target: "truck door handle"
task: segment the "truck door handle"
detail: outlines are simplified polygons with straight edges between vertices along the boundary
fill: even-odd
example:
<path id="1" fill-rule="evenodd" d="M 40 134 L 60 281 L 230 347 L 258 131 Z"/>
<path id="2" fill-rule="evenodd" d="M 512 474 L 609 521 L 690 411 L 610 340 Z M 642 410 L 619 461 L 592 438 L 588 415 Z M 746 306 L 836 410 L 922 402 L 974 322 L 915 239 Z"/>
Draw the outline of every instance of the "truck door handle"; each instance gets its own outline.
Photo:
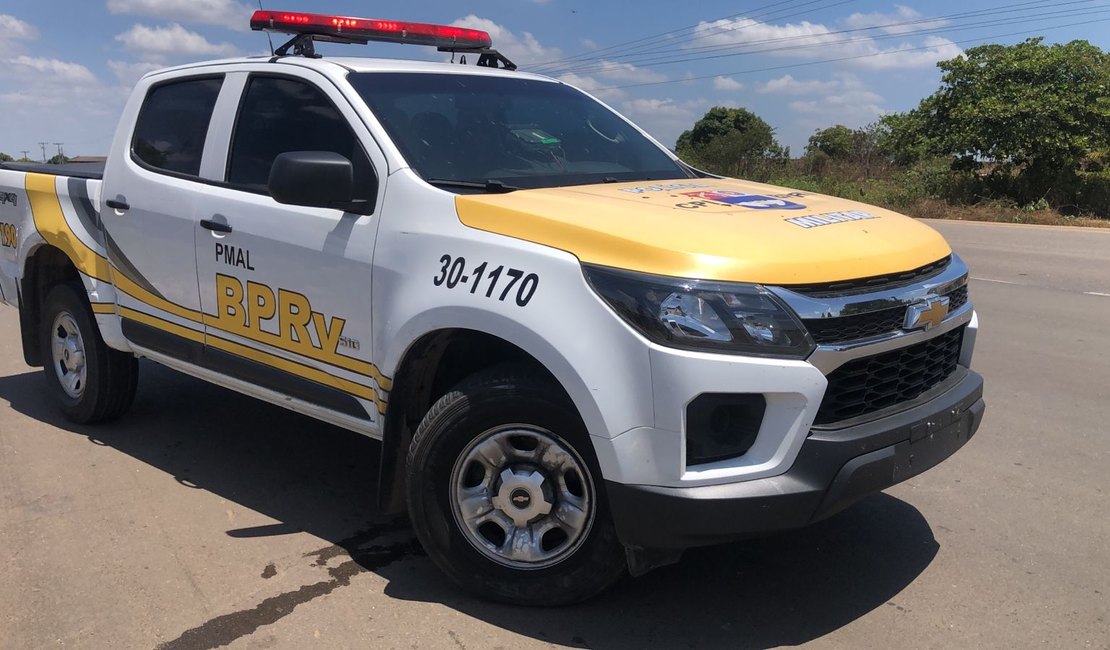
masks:
<path id="1" fill-rule="evenodd" d="M 233 229 L 229 224 L 224 223 L 207 219 L 202 219 L 199 224 L 204 228 L 214 232 L 225 233 L 231 233 Z"/>
<path id="2" fill-rule="evenodd" d="M 129 204 L 124 201 L 120 200 L 113 199 L 109 199 L 105 202 L 108 207 L 116 210 L 125 211 L 130 209 Z"/>

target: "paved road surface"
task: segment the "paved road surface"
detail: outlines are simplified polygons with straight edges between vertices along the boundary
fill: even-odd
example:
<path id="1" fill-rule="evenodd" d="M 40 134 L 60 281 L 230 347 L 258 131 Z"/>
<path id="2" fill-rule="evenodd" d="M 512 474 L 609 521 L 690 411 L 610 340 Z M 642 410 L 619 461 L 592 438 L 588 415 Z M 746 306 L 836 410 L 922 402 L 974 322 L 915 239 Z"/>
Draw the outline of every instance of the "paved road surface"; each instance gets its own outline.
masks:
<path id="1" fill-rule="evenodd" d="M 609 648 L 755 647 L 802 644 L 818 647 L 1110 647 L 1110 296 L 1110 255 L 1110 232 L 937 222 L 973 269 L 972 292 L 983 326 L 975 364 L 987 378 L 988 419 L 974 440 L 949 462 L 819 525 L 785 536 L 689 552 L 682 563 L 630 581 L 588 604 L 557 610 L 531 610 L 487 604 L 452 589 L 421 554 L 404 525 L 382 520 L 372 507 L 377 443 L 145 363 L 137 404 L 125 421 L 101 428 L 77 427 L 61 421 L 45 397 L 40 376 L 20 362 L 15 310 L 0 312 L 0 647 L 233 648 L 381 647 L 476 648 L 584 647 Z"/>

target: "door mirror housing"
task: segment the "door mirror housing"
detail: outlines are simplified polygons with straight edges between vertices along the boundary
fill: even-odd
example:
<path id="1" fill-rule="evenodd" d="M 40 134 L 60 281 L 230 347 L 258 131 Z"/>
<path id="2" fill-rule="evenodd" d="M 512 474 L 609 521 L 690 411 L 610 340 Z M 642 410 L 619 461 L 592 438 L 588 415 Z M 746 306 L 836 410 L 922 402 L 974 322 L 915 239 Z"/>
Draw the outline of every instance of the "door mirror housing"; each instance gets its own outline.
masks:
<path id="1" fill-rule="evenodd" d="M 353 165 L 349 159 L 337 153 L 326 151 L 296 151 L 281 153 L 275 158 L 268 179 L 268 189 L 271 196 L 279 203 L 311 207 L 321 207 L 360 212 L 367 208 L 365 201 L 353 201 L 354 183 Z"/>

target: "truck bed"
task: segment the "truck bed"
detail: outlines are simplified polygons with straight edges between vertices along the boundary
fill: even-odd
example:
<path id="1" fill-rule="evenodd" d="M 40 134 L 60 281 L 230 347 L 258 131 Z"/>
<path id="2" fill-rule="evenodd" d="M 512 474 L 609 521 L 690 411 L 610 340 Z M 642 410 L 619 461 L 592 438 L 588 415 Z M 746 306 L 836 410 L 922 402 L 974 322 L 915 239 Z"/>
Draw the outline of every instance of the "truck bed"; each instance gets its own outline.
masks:
<path id="1" fill-rule="evenodd" d="M 0 164 L 0 169 L 8 169 L 8 170 L 68 176 L 77 178 L 102 180 L 105 164 L 101 162 L 53 164 L 4 162 Z"/>

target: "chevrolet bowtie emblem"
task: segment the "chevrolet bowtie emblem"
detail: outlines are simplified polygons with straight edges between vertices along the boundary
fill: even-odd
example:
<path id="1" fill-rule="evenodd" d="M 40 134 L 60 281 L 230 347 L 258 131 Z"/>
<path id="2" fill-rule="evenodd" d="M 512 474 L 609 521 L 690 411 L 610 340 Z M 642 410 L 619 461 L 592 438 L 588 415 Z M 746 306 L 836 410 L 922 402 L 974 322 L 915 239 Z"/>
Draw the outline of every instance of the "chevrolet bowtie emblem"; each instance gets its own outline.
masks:
<path id="1" fill-rule="evenodd" d="M 945 297 L 934 297 L 925 301 L 910 305 L 907 309 L 903 327 L 906 331 L 919 329 L 928 330 L 941 324 L 949 312 L 949 299 Z"/>

